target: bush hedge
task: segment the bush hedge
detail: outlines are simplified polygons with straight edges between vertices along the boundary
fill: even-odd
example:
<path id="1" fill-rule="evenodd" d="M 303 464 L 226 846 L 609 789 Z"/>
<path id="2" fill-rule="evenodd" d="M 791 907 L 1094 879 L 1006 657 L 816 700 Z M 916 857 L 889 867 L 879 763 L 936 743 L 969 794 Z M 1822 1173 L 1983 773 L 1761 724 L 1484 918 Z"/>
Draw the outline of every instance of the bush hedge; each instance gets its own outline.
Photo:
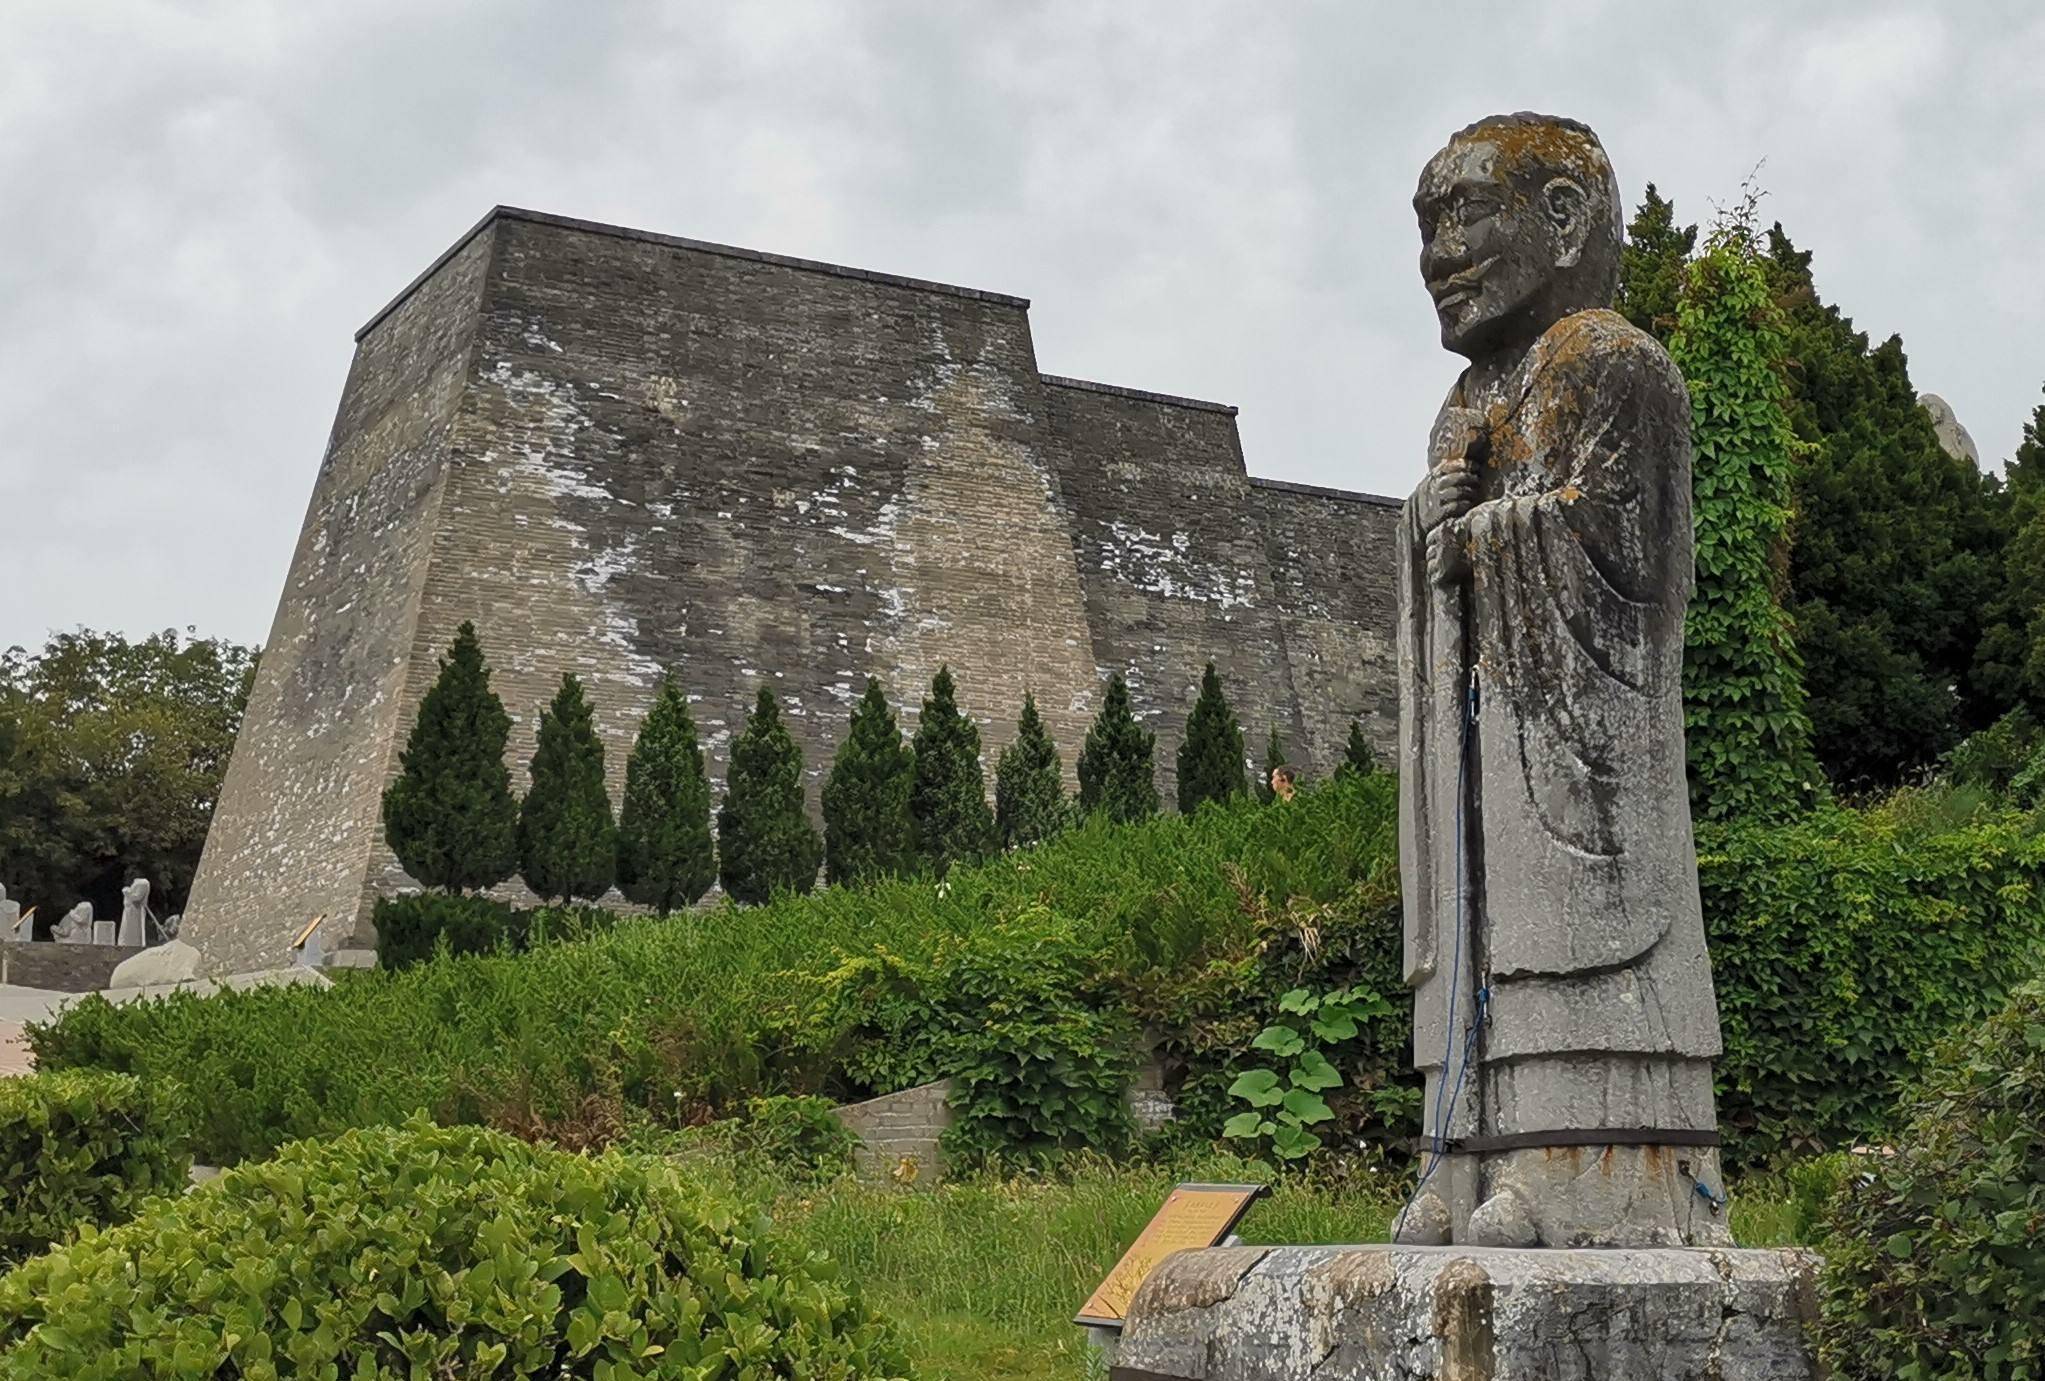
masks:
<path id="1" fill-rule="evenodd" d="M 1725 1046 L 1718 1068 L 1721 1121 L 1739 1160 L 1846 1146 L 1893 1131 L 1895 1100 L 1943 1035 L 1998 1009 L 2015 986 L 2037 972 L 2045 930 L 2045 839 L 2016 817 L 1990 816 L 1968 827 L 1932 834 L 1913 832 L 1877 815 L 1830 808 L 1789 826 L 1706 827 L 1699 830 L 1700 875 Z"/>
<path id="2" fill-rule="evenodd" d="M 102 1225 L 125 1220 L 146 1197 L 184 1188 L 190 1164 L 181 1100 L 174 1089 L 123 1074 L 88 1071 L 57 1071 L 0 1080 L 0 1263 L 16 1261 L 63 1239 L 83 1224 Z"/>
<path id="3" fill-rule="evenodd" d="M 2000 1014 L 1941 1048 L 1909 1106 L 1909 1123 L 1891 1154 L 1867 1158 L 1873 1169 L 1872 1186 L 1847 1183 L 1835 1199 L 1826 1251 L 1822 1339 L 1827 1358 L 1843 1377 L 2024 1381 L 2045 1376 L 2045 982 L 2023 987 Z"/>
<path id="4" fill-rule="evenodd" d="M 388 970 L 404 969 L 433 957 L 443 942 L 451 955 L 491 954 L 503 950 L 520 954 L 540 941 L 578 939 L 610 928 L 617 915 L 594 907 L 549 907 L 522 909 L 483 895 L 425 893 L 378 899 L 372 914 L 378 937 L 378 966 Z"/>
<path id="5" fill-rule="evenodd" d="M 865 1377 L 902 1376 L 906 1366 L 886 1327 L 863 1306 L 828 1258 L 762 1240 L 726 1206 L 683 1180 L 668 1162 L 613 1154 L 595 1159 L 536 1148 L 496 1132 L 411 1125 L 292 1145 L 273 1160 L 240 1167 L 186 1196 L 153 1202 L 136 1221 L 31 1260 L 0 1280 L 0 1378 L 329 1376 L 366 1381 L 434 1376 L 620 1378 L 687 1375 Z"/>
<path id="6" fill-rule="evenodd" d="M 947 874 L 631 922 L 581 944 L 425 962 L 323 990 L 280 988 L 114 1007 L 89 998 L 29 1033 L 40 1063 L 177 1078 L 191 1089 L 200 1156 L 228 1164 L 304 1135 L 397 1120 L 421 1108 L 443 1122 L 481 1121 L 585 1145 L 637 1108 L 673 1125 L 729 1115 L 750 1098 L 782 1092 L 853 1099 L 980 1067 L 989 1099 L 1026 1098 L 1000 1149 L 1026 1154 L 1091 1132 L 1032 1119 L 1085 1116 L 1024 1079 L 1035 1066 L 985 1045 L 965 994 L 969 982 L 1024 994 L 1052 959 L 1089 1015 L 1061 1060 L 1114 1036 L 1158 1051 L 1188 1131 L 1214 1136 L 1232 1111 L 1227 1090 L 1285 991 L 1345 988 L 1389 999 L 1332 1058 L 1346 1082 L 1327 1093 L 1336 1148 L 1396 1145 L 1419 1126 L 1400 953 L 1393 775 L 1348 775 L 1270 807 L 1249 800 L 1124 827 L 1094 817 L 1043 844 Z M 1879 815 L 1831 809 L 1791 826 L 1711 825 L 1698 830 L 1701 880 L 1726 1038 L 1721 1106 L 1734 1162 L 1887 1135 L 1894 1091 L 1940 1034 L 1990 1011 L 2036 961 L 2045 928 L 2045 838 L 1997 814 L 1931 834 L 1910 834 Z M 1075 1016 L 1040 1004 L 1028 1022 L 1054 1026 Z"/>

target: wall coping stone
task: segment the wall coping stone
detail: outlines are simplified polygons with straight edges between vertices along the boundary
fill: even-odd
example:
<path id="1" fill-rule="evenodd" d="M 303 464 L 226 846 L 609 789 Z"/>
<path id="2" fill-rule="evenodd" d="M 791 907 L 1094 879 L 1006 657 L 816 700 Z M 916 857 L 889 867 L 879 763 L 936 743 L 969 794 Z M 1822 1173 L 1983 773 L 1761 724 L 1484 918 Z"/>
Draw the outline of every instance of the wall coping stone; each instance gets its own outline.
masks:
<path id="1" fill-rule="evenodd" d="M 1027 310 L 1030 300 L 1018 296 L 711 242 L 500 204 L 489 211 L 357 331 L 354 339 L 361 341 L 474 238 L 499 220 L 515 220 L 824 274 L 832 276 L 959 297 Z"/>

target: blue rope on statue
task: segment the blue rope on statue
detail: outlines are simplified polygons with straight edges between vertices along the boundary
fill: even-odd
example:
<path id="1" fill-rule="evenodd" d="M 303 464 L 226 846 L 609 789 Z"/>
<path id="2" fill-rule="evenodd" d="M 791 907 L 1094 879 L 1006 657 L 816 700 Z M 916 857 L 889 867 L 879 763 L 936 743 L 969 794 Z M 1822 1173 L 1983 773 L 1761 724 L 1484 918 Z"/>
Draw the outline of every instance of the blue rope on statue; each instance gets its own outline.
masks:
<path id="1" fill-rule="evenodd" d="M 1436 1086 L 1434 1129 L 1429 1139 L 1430 1159 L 1392 1228 L 1396 1239 L 1411 1208 L 1447 1154 L 1447 1126 L 1456 1110 L 1479 1036 L 1488 1017 L 1489 987 L 1483 987 L 1475 994 L 1478 1011 L 1464 1038 L 1463 1058 L 1451 1086 L 1449 1076 L 1455 1050 L 1455 1030 L 1464 939 L 1468 929 L 1467 891 L 1465 887 L 1463 834 L 1468 795 L 1469 760 L 1478 703 L 1477 675 L 1472 669 L 1460 729 L 1454 837 L 1456 918 L 1455 943 L 1449 981 L 1449 999 L 1442 1070 Z"/>

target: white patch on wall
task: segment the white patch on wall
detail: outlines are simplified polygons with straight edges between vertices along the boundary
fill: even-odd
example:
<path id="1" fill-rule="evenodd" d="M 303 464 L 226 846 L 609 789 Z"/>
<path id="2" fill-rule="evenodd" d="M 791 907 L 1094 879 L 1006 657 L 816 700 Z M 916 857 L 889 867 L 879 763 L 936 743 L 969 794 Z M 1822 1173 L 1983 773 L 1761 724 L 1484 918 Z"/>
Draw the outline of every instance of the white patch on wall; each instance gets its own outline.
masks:
<path id="1" fill-rule="evenodd" d="M 1100 564 L 1103 571 L 1139 589 L 1164 597 L 1218 604 L 1223 609 L 1254 604 L 1255 575 L 1199 561 L 1191 555 L 1191 535 L 1179 530 L 1165 536 L 1119 520 L 1110 520 L 1107 539 L 1101 545 Z"/>

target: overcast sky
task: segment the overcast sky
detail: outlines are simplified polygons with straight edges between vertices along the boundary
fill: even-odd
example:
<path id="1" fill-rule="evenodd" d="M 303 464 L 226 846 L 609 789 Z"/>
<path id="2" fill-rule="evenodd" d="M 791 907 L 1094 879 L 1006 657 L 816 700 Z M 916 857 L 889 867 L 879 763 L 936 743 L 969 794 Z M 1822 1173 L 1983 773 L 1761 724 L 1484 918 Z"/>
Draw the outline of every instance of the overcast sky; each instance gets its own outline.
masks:
<path id="1" fill-rule="evenodd" d="M 0 647 L 78 624 L 137 632 L 183 625 L 249 642 L 265 638 L 352 350 L 352 331 L 496 202 L 1029 296 L 1039 364 L 1049 372 L 1234 402 L 1253 474 L 1404 495 L 1418 475 L 1426 426 L 1458 363 L 1440 351 L 1415 266 L 1412 182 L 1446 133 L 1480 115 L 1529 107 L 1589 120 L 1611 151 L 1629 207 L 1653 179 L 1687 219 L 1706 219 L 1762 158 L 1766 213 L 1814 252 L 1819 289 L 1875 337 L 1903 333 L 1917 387 L 1947 396 L 1991 463 L 2009 454 L 2045 383 L 2045 18 L 2036 4 L 1433 3 L 876 3 L 434 3 L 418 0 L 253 4 L 0 0 Z"/>

